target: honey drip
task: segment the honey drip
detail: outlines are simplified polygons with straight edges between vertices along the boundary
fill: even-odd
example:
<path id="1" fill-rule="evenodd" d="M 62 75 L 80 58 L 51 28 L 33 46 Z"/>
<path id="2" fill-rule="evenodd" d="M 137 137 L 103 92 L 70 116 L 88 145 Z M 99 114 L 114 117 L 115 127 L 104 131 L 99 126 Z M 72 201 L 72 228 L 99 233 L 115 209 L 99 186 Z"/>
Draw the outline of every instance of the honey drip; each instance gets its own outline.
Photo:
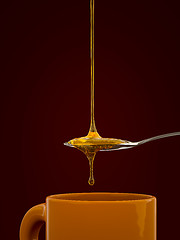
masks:
<path id="1" fill-rule="evenodd" d="M 89 131 L 88 135 L 84 137 L 78 138 L 73 139 L 69 141 L 66 145 L 77 148 L 78 149 L 84 153 L 89 161 L 90 173 L 89 181 L 88 182 L 90 186 L 94 185 L 93 167 L 94 160 L 95 156 L 98 151 L 103 151 L 109 150 L 115 147 L 124 143 L 124 144 L 128 141 L 118 139 L 110 138 L 103 138 L 99 135 L 97 131 L 95 132 L 93 132 Z"/>

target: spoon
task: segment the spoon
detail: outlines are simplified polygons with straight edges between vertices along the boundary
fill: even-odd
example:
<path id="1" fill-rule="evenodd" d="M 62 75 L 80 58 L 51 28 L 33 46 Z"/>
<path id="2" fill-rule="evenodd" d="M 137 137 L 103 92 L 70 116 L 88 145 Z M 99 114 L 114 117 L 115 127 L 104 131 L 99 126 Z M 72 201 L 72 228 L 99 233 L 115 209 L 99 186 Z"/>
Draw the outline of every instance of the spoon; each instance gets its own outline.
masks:
<path id="1" fill-rule="evenodd" d="M 146 143 L 160 139 L 167 138 L 167 137 L 180 136 L 180 132 L 172 132 L 174 133 L 169 133 L 161 135 L 156 136 L 142 140 L 135 142 L 127 141 L 124 143 L 119 144 L 115 145 L 111 148 L 109 149 L 104 149 L 99 151 L 109 151 L 120 150 L 132 148 Z"/>
<path id="2" fill-rule="evenodd" d="M 110 151 L 127 149 L 139 146 L 140 145 L 153 141 L 160 139 L 167 138 L 167 137 L 180 136 L 180 132 L 172 132 L 174 133 L 169 133 L 161 135 L 156 136 L 142 140 L 135 142 L 133 142 L 125 140 L 120 140 L 119 142 L 121 143 L 117 144 L 115 143 L 119 140 L 117 139 L 111 139 L 111 144 L 105 147 L 104 146 L 108 139 L 108 145 L 109 143 L 109 139 L 99 137 L 97 138 L 93 138 L 93 140 L 96 139 L 96 143 L 92 144 L 91 140 L 87 145 L 82 144 L 85 146 L 89 146 L 89 148 L 94 147 L 96 145 L 101 147 L 98 147 L 98 151 Z M 71 141 L 64 143 L 64 145 L 71 147 L 83 146 L 80 144 L 71 144 Z M 91 139 L 85 137 L 81 139 Z M 98 143 L 98 139 L 100 142 L 102 143 Z M 104 143 L 102 142 L 104 139 Z"/>

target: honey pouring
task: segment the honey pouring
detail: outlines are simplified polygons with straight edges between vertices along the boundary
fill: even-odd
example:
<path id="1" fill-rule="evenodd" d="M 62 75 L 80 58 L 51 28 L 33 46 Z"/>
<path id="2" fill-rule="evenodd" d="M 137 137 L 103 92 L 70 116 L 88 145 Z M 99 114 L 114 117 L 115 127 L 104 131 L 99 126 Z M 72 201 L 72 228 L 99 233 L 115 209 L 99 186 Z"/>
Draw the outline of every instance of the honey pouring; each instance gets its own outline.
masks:
<path id="1" fill-rule="evenodd" d="M 95 182 L 93 174 L 93 165 L 95 156 L 98 151 L 107 151 L 120 150 L 132 148 L 152 141 L 164 138 L 176 136 L 180 136 L 180 132 L 175 132 L 161 135 L 135 142 L 113 138 L 105 138 L 101 137 L 98 133 L 95 125 L 94 110 L 94 0 L 90 0 L 90 49 L 91 71 L 91 119 L 89 132 L 88 132 L 87 136 L 82 137 L 78 138 L 75 138 L 65 143 L 64 144 L 64 145 L 78 149 L 84 153 L 89 161 L 90 173 L 89 179 L 88 181 L 89 185 L 93 186 Z"/>

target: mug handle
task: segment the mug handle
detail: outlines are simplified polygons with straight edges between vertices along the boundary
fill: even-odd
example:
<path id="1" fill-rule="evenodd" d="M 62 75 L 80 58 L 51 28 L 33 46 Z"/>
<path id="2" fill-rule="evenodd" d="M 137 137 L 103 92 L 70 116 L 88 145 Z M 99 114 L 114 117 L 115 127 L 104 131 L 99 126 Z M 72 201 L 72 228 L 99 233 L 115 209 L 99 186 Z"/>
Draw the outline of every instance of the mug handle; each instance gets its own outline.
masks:
<path id="1" fill-rule="evenodd" d="M 33 207 L 26 213 L 21 223 L 20 230 L 20 240 L 38 240 L 38 237 L 41 226 L 46 222 L 46 204 L 44 203 L 45 204 L 40 204 Z"/>

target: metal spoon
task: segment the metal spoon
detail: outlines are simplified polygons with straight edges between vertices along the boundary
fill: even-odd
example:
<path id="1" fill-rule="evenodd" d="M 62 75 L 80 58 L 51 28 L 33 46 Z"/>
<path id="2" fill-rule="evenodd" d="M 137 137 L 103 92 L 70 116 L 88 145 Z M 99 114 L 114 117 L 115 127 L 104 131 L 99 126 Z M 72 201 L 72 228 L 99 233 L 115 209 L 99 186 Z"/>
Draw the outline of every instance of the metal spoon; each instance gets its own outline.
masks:
<path id="1" fill-rule="evenodd" d="M 127 141 L 124 143 L 120 143 L 122 144 L 115 145 L 111 148 L 109 149 L 104 149 L 99 151 L 109 151 L 120 150 L 132 148 L 146 143 L 149 142 L 164 138 L 176 136 L 180 136 L 180 132 L 172 132 L 174 133 L 169 133 L 161 135 L 156 136 L 146 139 L 136 142 Z"/>

